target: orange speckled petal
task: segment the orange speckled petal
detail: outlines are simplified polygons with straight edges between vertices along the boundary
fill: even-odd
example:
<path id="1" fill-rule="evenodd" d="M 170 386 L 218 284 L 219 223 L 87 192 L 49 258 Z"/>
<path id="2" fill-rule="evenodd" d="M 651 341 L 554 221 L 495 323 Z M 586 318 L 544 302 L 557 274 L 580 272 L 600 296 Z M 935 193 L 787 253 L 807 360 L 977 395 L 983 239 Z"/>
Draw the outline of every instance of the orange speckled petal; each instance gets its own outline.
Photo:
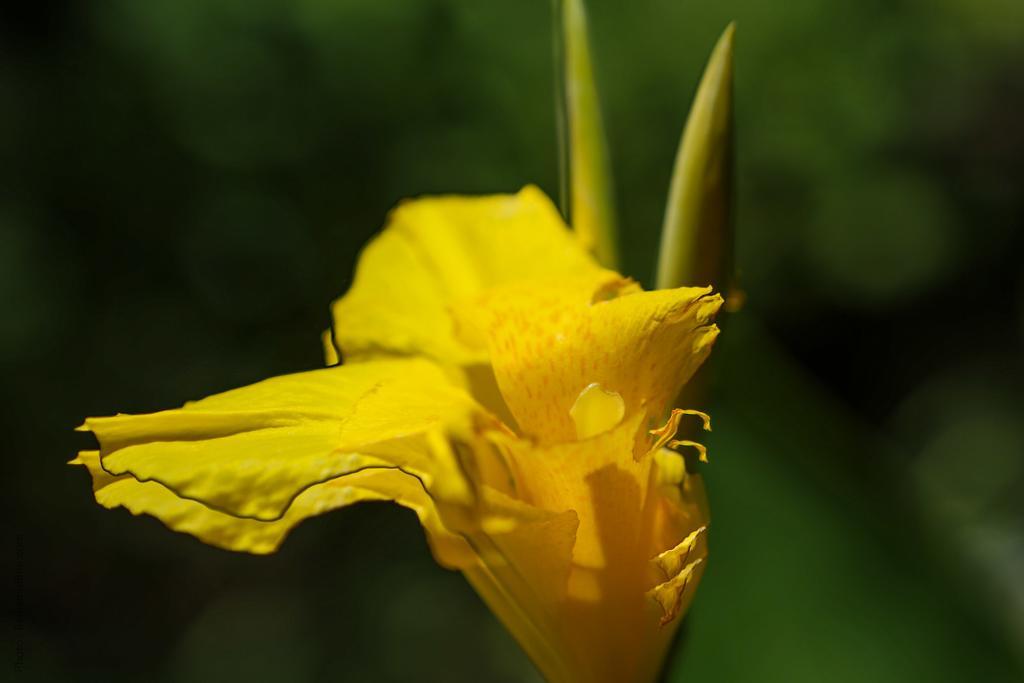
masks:
<path id="1" fill-rule="evenodd" d="M 495 289 L 458 311 L 460 326 L 469 336 L 486 335 L 496 379 L 508 406 L 523 432 L 542 443 L 559 443 L 575 439 L 578 433 L 570 412 L 581 392 L 593 383 L 622 397 L 626 414 L 642 411 L 659 418 L 709 353 L 719 329 L 712 322 L 723 301 L 708 288 L 684 288 L 647 292 L 608 270 L 592 276 L 567 280 L 526 282 Z"/>

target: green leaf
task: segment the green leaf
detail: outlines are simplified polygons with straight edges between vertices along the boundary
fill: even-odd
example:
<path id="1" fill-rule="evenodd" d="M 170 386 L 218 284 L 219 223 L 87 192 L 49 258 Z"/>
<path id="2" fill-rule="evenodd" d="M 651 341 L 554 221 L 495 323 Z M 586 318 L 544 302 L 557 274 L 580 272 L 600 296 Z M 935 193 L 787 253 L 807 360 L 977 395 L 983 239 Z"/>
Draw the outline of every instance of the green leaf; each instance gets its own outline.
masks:
<path id="1" fill-rule="evenodd" d="M 729 297 L 732 284 L 733 253 L 732 215 L 733 117 L 732 89 L 734 24 L 730 24 L 723 33 L 713 51 L 700 83 L 685 127 L 675 163 L 663 228 L 657 275 L 657 288 L 711 284 Z"/>
<path id="2" fill-rule="evenodd" d="M 563 177 L 568 174 L 569 221 L 581 241 L 605 267 L 616 269 L 618 260 L 615 209 L 610 161 L 600 108 L 587 32 L 587 20 L 582 0 L 555 0 L 557 65 L 559 70 L 562 144 L 563 152 Z"/>

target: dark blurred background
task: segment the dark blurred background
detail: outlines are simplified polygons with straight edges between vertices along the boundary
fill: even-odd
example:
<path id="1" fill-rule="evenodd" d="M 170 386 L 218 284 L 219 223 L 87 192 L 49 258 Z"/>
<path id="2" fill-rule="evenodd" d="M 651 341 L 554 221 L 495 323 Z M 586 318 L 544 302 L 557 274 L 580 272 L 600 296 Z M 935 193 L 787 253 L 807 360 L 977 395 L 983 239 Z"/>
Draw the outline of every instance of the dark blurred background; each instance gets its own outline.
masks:
<path id="1" fill-rule="evenodd" d="M 1 479 L 16 527 L 7 533 L 4 666 L 31 681 L 535 681 L 530 665 L 460 577 L 434 566 L 413 514 L 385 505 L 364 505 L 304 523 L 272 558 L 233 555 L 93 503 L 86 472 L 63 464 L 90 441 L 71 430 L 84 416 L 159 409 L 271 375 L 318 366 L 329 301 L 346 290 L 358 251 L 399 198 L 428 193 L 513 191 L 530 181 L 557 192 L 550 4 L 473 0 L 69 0 L 5 5 L 0 18 L 0 342 L 6 475 Z M 739 258 L 749 305 L 728 321 L 716 357 L 715 429 L 706 473 L 713 509 L 710 565 L 667 675 L 672 681 L 1012 681 L 1024 678 L 1024 269 L 1024 4 L 1016 0 L 822 0 L 693 2 L 591 0 L 592 29 L 625 227 L 627 272 L 649 282 L 673 156 L 694 87 L 718 33 L 736 18 Z"/>

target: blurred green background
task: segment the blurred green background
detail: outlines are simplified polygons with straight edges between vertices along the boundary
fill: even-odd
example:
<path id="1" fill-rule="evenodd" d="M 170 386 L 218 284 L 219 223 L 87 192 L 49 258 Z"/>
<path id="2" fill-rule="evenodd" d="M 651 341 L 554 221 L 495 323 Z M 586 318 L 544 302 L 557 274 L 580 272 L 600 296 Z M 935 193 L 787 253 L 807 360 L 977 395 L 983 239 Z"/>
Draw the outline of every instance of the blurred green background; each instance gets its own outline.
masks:
<path id="1" fill-rule="evenodd" d="M 328 302 L 347 288 L 357 253 L 398 199 L 425 193 L 513 191 L 530 181 L 557 192 L 550 6 L 547 1 L 407 0 L 66 0 L 5 6 L 0 22 L 0 344 L 5 452 L 4 500 L 15 507 L 5 562 L 5 663 L 30 681 L 530 681 L 533 669 L 459 576 L 434 566 L 413 514 L 385 505 L 364 505 L 304 523 L 272 558 L 233 555 L 92 502 L 86 471 L 63 465 L 88 439 L 71 431 L 83 416 L 158 409 L 275 374 L 318 366 Z M 715 427 L 706 474 L 712 502 L 711 563 L 665 678 L 672 681 L 1012 681 L 1024 678 L 1024 194 L 1024 4 L 1017 0 L 590 1 L 592 29 L 626 233 L 626 270 L 649 281 L 673 155 L 700 71 L 720 30 L 736 18 L 739 260 L 749 305 L 727 323 L 716 357 Z"/>

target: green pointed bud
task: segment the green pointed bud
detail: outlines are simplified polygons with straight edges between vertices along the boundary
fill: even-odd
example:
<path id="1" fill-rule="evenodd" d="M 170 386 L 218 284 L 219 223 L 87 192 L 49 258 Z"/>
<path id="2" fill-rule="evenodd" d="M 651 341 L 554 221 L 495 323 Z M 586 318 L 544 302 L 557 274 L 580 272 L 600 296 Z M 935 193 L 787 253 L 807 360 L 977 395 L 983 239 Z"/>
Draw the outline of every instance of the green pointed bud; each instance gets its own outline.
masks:
<path id="1" fill-rule="evenodd" d="M 615 269 L 618 264 L 615 206 L 609 155 L 595 80 L 583 0 L 555 0 L 557 24 L 556 43 L 560 41 L 559 66 L 561 85 L 560 101 L 568 135 L 563 137 L 563 157 L 568 175 L 569 221 L 580 240 L 604 267 Z"/>
<path id="2" fill-rule="evenodd" d="M 731 23 L 725 30 L 715 47 L 702 77 L 685 127 L 675 163 L 664 220 L 657 275 L 657 288 L 669 288 L 687 285 L 712 285 L 727 297 L 727 306 L 739 304 L 733 288 L 732 170 L 733 164 L 733 48 L 735 25 Z"/>

